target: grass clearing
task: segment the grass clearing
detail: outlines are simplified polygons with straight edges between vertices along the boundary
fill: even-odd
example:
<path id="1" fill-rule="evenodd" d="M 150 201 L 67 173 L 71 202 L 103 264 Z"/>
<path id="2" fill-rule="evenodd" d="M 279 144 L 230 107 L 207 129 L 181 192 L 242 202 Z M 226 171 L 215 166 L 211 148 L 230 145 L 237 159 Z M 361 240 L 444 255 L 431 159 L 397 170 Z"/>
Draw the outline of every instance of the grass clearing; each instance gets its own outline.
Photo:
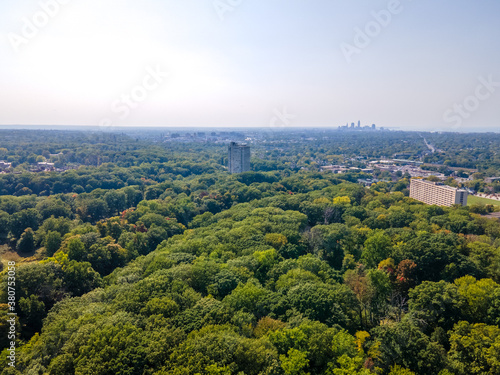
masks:
<path id="1" fill-rule="evenodd" d="M 500 206 L 500 201 L 495 200 L 491 199 L 474 196 L 469 195 L 468 198 L 467 204 L 470 205 L 477 204 L 481 204 L 488 205 L 486 204 Z"/>

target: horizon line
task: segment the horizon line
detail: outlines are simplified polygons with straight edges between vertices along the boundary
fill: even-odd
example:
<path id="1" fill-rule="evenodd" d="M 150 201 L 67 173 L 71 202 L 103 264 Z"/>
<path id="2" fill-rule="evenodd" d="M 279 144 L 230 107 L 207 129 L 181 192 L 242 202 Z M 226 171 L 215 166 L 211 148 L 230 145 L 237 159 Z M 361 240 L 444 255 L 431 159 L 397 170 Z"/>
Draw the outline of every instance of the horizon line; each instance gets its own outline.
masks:
<path id="1" fill-rule="evenodd" d="M 109 127 L 105 127 L 97 125 L 65 125 L 43 124 L 0 124 L 0 129 L 20 129 L 32 130 L 37 127 L 44 128 L 56 127 L 57 128 L 94 128 L 94 130 L 100 130 L 104 132 L 111 132 L 115 129 L 137 129 L 141 128 L 154 129 L 201 129 L 219 129 L 246 130 L 271 129 L 274 131 L 301 130 L 326 130 L 350 132 L 366 132 L 374 130 L 351 130 L 350 128 L 346 130 L 340 129 L 346 125 L 334 125 L 310 126 L 312 127 L 302 126 L 272 127 L 268 126 L 230 126 L 224 125 L 214 126 L 194 125 L 184 126 L 132 125 L 122 125 Z M 487 129 L 464 129 L 460 131 L 446 130 L 440 129 L 432 130 L 427 128 L 415 129 L 401 129 L 401 127 L 381 126 L 377 126 L 376 133 L 384 130 L 396 132 L 415 132 L 438 133 L 490 133 L 499 134 L 500 131 L 496 131 Z"/>

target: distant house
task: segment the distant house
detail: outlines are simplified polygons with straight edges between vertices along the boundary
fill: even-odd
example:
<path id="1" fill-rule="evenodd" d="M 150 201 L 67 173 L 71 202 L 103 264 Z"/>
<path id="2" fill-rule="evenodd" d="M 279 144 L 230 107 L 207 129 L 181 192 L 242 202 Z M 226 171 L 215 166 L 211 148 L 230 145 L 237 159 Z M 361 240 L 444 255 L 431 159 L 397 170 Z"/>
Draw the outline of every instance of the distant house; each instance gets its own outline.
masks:
<path id="1" fill-rule="evenodd" d="M 12 163 L 7 162 L 3 161 L 0 161 L 0 170 L 3 170 L 11 168 L 12 164 Z"/>
<path id="2" fill-rule="evenodd" d="M 55 169 L 55 165 L 54 163 L 44 162 L 38 162 L 37 165 L 38 165 L 38 169 L 44 171 L 52 171 Z"/>
<path id="3" fill-rule="evenodd" d="M 330 171 L 335 174 L 338 174 L 347 172 L 350 169 L 344 166 L 335 165 L 331 165 L 329 166 L 325 166 L 321 167 L 322 171 Z"/>

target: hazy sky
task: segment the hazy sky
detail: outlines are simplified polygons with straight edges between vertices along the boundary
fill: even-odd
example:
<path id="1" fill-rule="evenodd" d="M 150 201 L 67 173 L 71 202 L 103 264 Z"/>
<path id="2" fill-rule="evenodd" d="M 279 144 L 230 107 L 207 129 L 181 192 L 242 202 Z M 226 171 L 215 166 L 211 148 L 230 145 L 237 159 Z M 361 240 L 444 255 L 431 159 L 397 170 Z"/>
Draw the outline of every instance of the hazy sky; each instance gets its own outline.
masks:
<path id="1" fill-rule="evenodd" d="M 1 0 L 0 5 L 0 125 L 23 124 L 130 126 L 210 126 L 305 127 L 336 126 L 360 120 L 365 125 L 457 131 L 475 129 L 499 131 L 500 113 L 500 0 L 390 0 L 111 0 Z"/>

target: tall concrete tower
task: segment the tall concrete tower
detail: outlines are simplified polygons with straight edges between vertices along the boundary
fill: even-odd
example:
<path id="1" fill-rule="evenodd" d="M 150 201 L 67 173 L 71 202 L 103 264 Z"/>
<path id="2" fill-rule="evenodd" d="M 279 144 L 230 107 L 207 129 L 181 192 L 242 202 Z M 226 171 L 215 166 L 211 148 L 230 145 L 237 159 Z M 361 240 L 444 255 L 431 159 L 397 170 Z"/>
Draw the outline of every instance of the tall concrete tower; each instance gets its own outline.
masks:
<path id="1" fill-rule="evenodd" d="M 238 144 L 235 142 L 231 142 L 228 149 L 229 172 L 233 174 L 236 173 L 241 173 L 245 172 L 250 171 L 250 158 L 251 154 L 250 150 L 250 146 L 243 144 Z"/>

